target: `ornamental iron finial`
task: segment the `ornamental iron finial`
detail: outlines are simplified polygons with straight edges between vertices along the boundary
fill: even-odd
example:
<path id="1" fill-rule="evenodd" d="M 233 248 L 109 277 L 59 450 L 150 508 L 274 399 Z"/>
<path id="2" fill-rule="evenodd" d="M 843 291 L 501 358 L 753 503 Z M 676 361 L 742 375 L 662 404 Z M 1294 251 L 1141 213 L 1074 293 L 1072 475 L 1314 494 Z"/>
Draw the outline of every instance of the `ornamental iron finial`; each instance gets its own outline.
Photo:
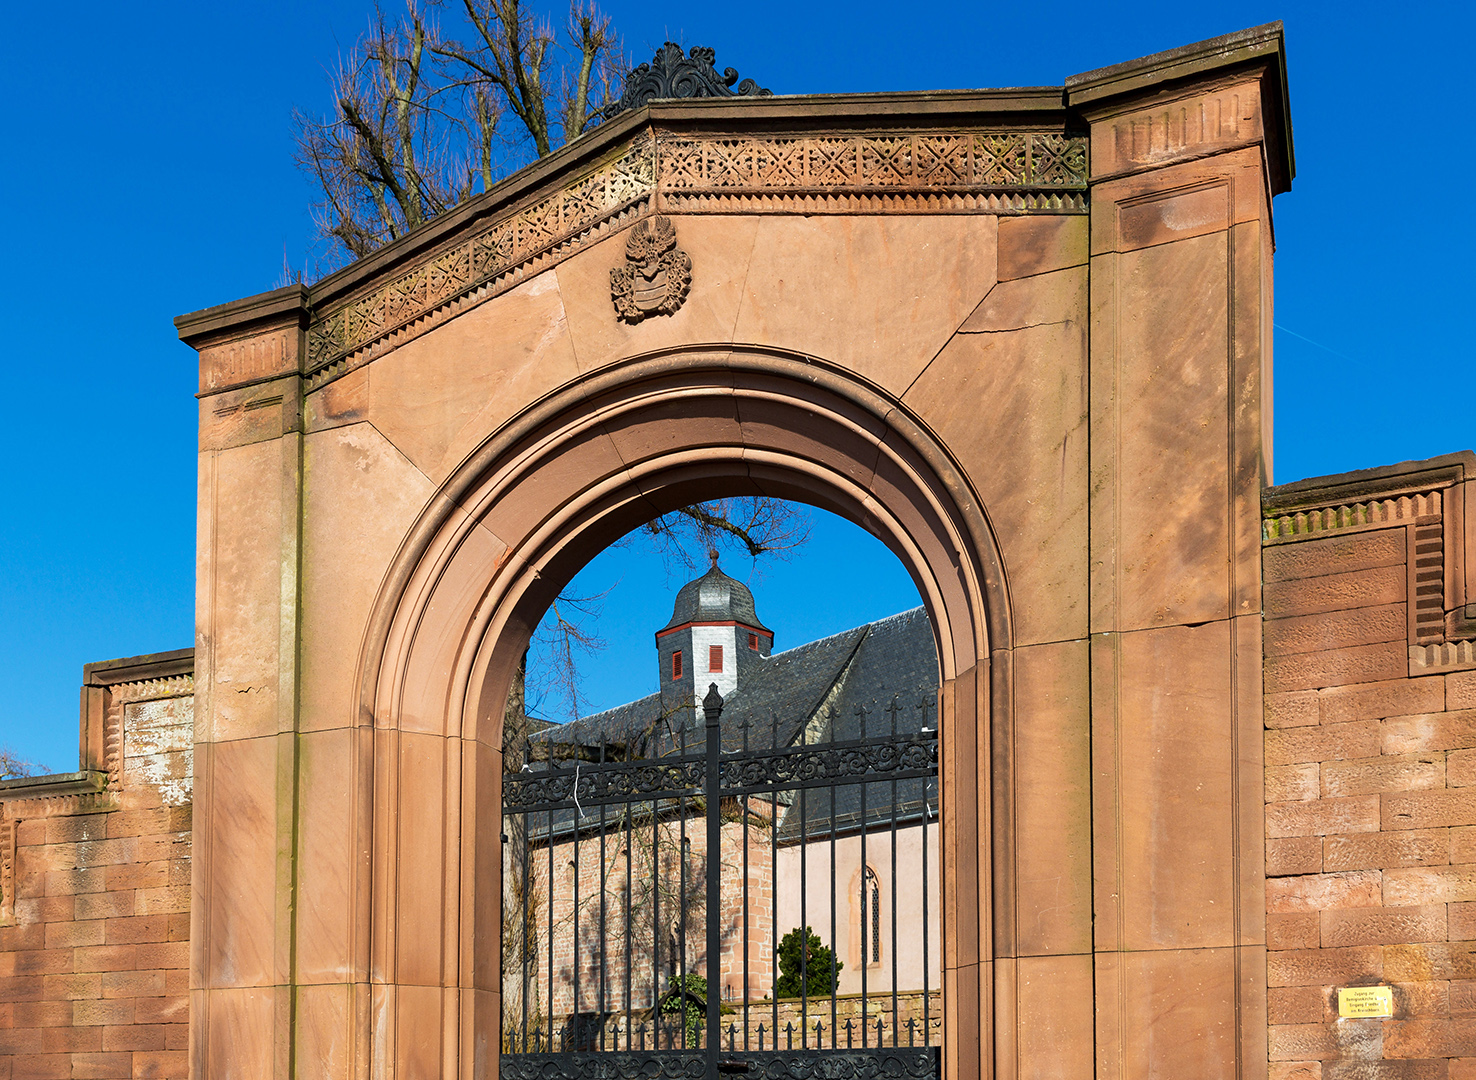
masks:
<path id="1" fill-rule="evenodd" d="M 759 87 L 753 79 L 738 80 L 738 72 L 729 66 L 720 75 L 715 68 L 715 49 L 696 45 L 685 56 L 679 44 L 667 41 L 656 53 L 651 64 L 641 63 L 627 75 L 621 98 L 593 114 L 590 120 L 607 120 L 627 110 L 639 108 L 657 99 L 724 97 L 772 97 L 772 90 Z"/>

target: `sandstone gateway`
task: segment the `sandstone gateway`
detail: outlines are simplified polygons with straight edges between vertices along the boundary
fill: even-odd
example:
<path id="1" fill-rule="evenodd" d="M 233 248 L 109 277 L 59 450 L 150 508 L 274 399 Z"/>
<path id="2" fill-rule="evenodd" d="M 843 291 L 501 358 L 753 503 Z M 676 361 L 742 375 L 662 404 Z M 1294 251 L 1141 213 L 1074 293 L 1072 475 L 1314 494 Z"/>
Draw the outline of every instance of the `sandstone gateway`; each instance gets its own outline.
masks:
<path id="1" fill-rule="evenodd" d="M 1476 457 L 1468 454 L 1271 488 L 1272 199 L 1294 175 L 1281 29 L 1277 24 L 1071 78 L 1060 88 L 654 102 L 632 111 L 312 289 L 291 287 L 180 318 L 178 331 L 200 356 L 199 553 L 195 650 L 88 666 L 84 680 L 79 772 L 0 785 L 0 1077 L 495 1077 L 500 1072 L 502 706 L 520 653 L 545 605 L 586 560 L 639 522 L 697 499 L 754 493 L 797 499 L 841 513 L 884 540 L 915 576 L 934 631 L 939 666 L 943 1071 L 945 1077 L 1470 1077 L 1476 1074 L 1476 620 Z"/>

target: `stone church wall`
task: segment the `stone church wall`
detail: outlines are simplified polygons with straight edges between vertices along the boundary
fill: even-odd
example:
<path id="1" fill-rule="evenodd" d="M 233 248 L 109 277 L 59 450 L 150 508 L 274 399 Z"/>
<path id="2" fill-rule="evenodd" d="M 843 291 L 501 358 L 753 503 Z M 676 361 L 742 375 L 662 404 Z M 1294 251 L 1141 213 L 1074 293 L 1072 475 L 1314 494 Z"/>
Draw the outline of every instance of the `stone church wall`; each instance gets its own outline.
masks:
<path id="1" fill-rule="evenodd" d="M 1473 458 L 1467 454 L 1303 484 L 1270 496 L 1264 552 L 1268 1005 L 1271 1080 L 1331 1080 L 1356 1077 L 1464 1080 L 1476 1079 L 1476 674 L 1464 601 L 1465 549 Z M 1339 1018 L 1338 989 L 1368 985 L 1392 986 L 1395 1015 L 1387 1019 Z"/>
<path id="2" fill-rule="evenodd" d="M 76 773 L 0 782 L 0 1078 L 187 1078 L 193 723 L 192 653 L 188 651 L 87 666 L 82 694 L 81 767 Z"/>

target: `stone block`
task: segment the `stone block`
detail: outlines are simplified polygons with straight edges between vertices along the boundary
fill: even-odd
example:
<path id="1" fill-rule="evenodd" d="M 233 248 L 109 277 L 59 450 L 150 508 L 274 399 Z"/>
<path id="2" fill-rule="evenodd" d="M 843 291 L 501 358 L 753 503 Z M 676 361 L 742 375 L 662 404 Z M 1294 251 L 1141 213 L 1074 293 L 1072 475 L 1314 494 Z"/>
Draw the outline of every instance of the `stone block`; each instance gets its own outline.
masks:
<path id="1" fill-rule="evenodd" d="M 1323 795 L 1331 797 L 1403 792 L 1444 788 L 1446 780 L 1446 755 L 1435 753 L 1401 755 L 1384 755 L 1362 759 L 1324 762 L 1321 766 L 1321 786 Z"/>
<path id="2" fill-rule="evenodd" d="M 1390 1022 L 1384 1035 L 1384 1054 L 1390 1058 L 1440 1058 L 1476 1056 L 1476 1019 L 1421 1019 Z"/>
<path id="3" fill-rule="evenodd" d="M 1267 884 L 1267 912 L 1314 912 L 1345 908 L 1376 908 L 1382 906 L 1382 874 L 1377 871 L 1348 872 L 1268 879 Z"/>
<path id="4" fill-rule="evenodd" d="M 165 973 L 159 970 L 104 972 L 101 977 L 101 995 L 105 998 L 129 998 L 162 996 L 165 992 Z"/>
<path id="5" fill-rule="evenodd" d="M 283 587 L 293 582 L 284 576 L 284 545 L 295 544 L 297 530 L 287 500 L 297 482 L 299 454 L 295 436 L 212 453 L 200 469 L 211 507 L 230 507 L 229 514 L 202 511 L 199 543 L 206 565 L 196 571 L 216 586 L 199 597 L 198 632 L 210 638 L 209 668 L 198 673 L 209 692 L 196 722 L 199 734 L 214 741 L 266 736 L 281 730 L 285 722 L 278 712 L 282 631 Z"/>
<path id="6" fill-rule="evenodd" d="M 1396 984 L 1394 990 L 1396 1016 L 1402 1019 L 1411 1017 L 1432 1016 L 1446 1017 L 1450 1014 L 1450 983 L 1443 980 L 1427 982 Z"/>
<path id="7" fill-rule="evenodd" d="M 162 1050 L 165 1045 L 165 1033 L 163 1025 L 143 1025 L 134 1023 L 126 1026 L 114 1027 L 103 1027 L 102 1032 L 102 1046 L 104 1050 L 119 1051 Z"/>
<path id="8" fill-rule="evenodd" d="M 127 1025 L 132 1023 L 134 1018 L 134 1002 L 132 998 L 106 999 L 94 998 L 78 1000 L 74 1003 L 72 1013 L 72 1023 L 81 1026 Z"/>
<path id="9" fill-rule="evenodd" d="M 1448 708 L 1455 710 L 1476 709 L 1476 671 L 1462 671 L 1448 674 L 1442 679 L 1423 679 L 1410 681 L 1439 683 L 1443 682 Z"/>
<path id="10" fill-rule="evenodd" d="M 1014 757 L 1015 827 L 1019 836 L 1029 838 L 1016 852 L 1015 869 L 1017 956 L 1091 952 L 1092 902 L 1089 675 L 1087 641 L 1018 648 L 1015 654 L 1016 717 Z"/>
<path id="11" fill-rule="evenodd" d="M 1093 268 L 1093 342 L 1111 340 L 1112 347 L 1092 350 L 1092 445 L 1116 446 L 1114 453 L 1093 457 L 1092 489 L 1099 493 L 1092 540 L 1093 559 L 1104 569 L 1093 577 L 1092 630 L 1106 632 L 1223 619 L 1231 615 L 1231 575 L 1204 572 L 1209 567 L 1231 567 L 1236 532 L 1228 455 L 1231 437 L 1224 405 L 1229 392 L 1229 254 L 1226 234 L 1216 233 L 1106 258 Z M 1174 319 L 1122 318 L 1171 288 L 1184 300 Z M 1259 565 L 1243 569 L 1247 579 L 1258 578 Z"/>
<path id="12" fill-rule="evenodd" d="M 1000 217 L 998 228 L 998 280 L 1005 281 L 1032 276 L 1073 266 L 1085 265 L 1089 256 L 1089 240 L 1088 219 L 1082 216 L 1058 215 Z"/>
<path id="13" fill-rule="evenodd" d="M 1265 738 L 1265 759 L 1267 767 L 1308 762 L 1321 762 L 1375 757 L 1379 755 L 1385 733 L 1375 721 L 1267 731 Z"/>
<path id="14" fill-rule="evenodd" d="M 1320 688 L 1393 679 L 1406 672 L 1408 668 L 1408 656 L 1406 642 L 1402 639 L 1371 645 L 1355 646 L 1324 651 L 1268 657 L 1265 662 L 1265 685 L 1268 692 Z"/>
<path id="15" fill-rule="evenodd" d="M 299 783 L 298 876 L 296 915 L 298 930 L 297 968 L 304 983 L 352 981 L 356 967 L 352 953 L 352 922 L 355 911 L 354 888 L 357 869 L 353 857 L 355 751 L 366 744 L 357 731 L 346 728 L 305 734 L 300 739 Z"/>
<path id="16" fill-rule="evenodd" d="M 51 1054 L 17 1054 L 10 1060 L 13 1080 L 68 1080 L 71 1076 L 71 1055 L 63 1053 Z"/>
<path id="17" fill-rule="evenodd" d="M 277 819 L 278 741 L 271 737 L 211 743 L 208 757 L 196 764 L 210 776 L 210 803 L 201 827 L 209 832 L 209 860 L 198 868 L 211 900 L 197 948 L 207 985 L 272 985 L 275 977 L 278 823 Z M 171 890 L 155 897 L 161 908 L 154 915 L 188 910 L 188 893 L 182 891 L 170 905 Z"/>
<path id="18" fill-rule="evenodd" d="M 1308 1024 L 1323 1022 L 1326 1009 L 1325 994 L 1321 987 L 1311 986 L 1274 987 L 1268 991 L 1268 1022 L 1272 1025 Z"/>
<path id="19" fill-rule="evenodd" d="M 1265 810 L 1265 826 L 1268 839 L 1295 836 L 1310 836 L 1343 833 L 1374 832 L 1379 829 L 1379 796 L 1369 796 L 1269 804 Z"/>
<path id="20" fill-rule="evenodd" d="M 1316 691 L 1295 691 L 1264 695 L 1264 722 L 1267 729 L 1307 726 L 1321 724 L 1320 694 Z"/>
<path id="21" fill-rule="evenodd" d="M 741 299 L 735 320 L 721 322 L 722 340 L 762 342 L 838 362 L 893 393 L 902 395 L 997 281 L 997 217 L 985 216 L 960 218 L 920 216 L 813 218 L 771 216 L 759 218 L 744 276 L 738 279 Z M 570 318 L 581 359 L 589 352 L 582 325 L 576 322 L 570 290 Z M 606 267 L 622 256 L 609 244 Z M 744 251 L 729 251 L 723 261 L 746 257 Z M 603 325 L 613 324 L 607 308 L 598 315 Z M 678 237 L 686 236 L 687 220 L 678 224 Z M 562 281 L 574 259 L 558 269 Z M 643 337 L 633 333 L 631 346 Z"/>
<path id="22" fill-rule="evenodd" d="M 1320 912 L 1322 944 L 1328 947 L 1338 947 L 1377 944 L 1400 944 L 1414 942 L 1444 941 L 1446 937 L 1446 910 L 1443 902 L 1421 906 L 1328 910 Z"/>
<path id="23" fill-rule="evenodd" d="M 1403 565 L 1319 577 L 1266 583 L 1263 592 L 1266 618 L 1274 619 L 1391 604 L 1404 603 L 1406 595 L 1406 572 Z"/>
<path id="24" fill-rule="evenodd" d="M 355 721 L 353 691 L 360 642 L 380 580 L 415 518 L 430 500 L 433 484 L 371 424 L 361 423 L 307 436 L 304 441 L 303 612 L 302 633 L 315 647 L 304 650 L 301 673 L 301 729 L 314 730 L 352 726 Z"/>
<path id="25" fill-rule="evenodd" d="M 1383 950 L 1383 975 L 1389 982 L 1428 982 L 1434 980 L 1469 979 L 1476 978 L 1476 943 L 1454 943 L 1401 944 L 1385 946 Z"/>
<path id="26" fill-rule="evenodd" d="M 1296 1025 L 1274 1025 L 1269 1029 L 1270 1060 L 1335 1059 L 1341 1056 L 1342 1050 L 1334 1028 L 1321 1023 Z"/>
<path id="27" fill-rule="evenodd" d="M 188 1065 L 189 1055 L 184 1048 L 169 1048 L 164 1050 L 135 1051 L 132 1056 L 135 1076 L 184 1077 L 188 1075 Z"/>
<path id="28" fill-rule="evenodd" d="M 1088 512 L 1087 406 L 1085 397 L 1087 298 L 1085 270 L 1072 270 L 996 287 L 971 319 L 1006 329 L 956 335 L 928 365 L 904 395 L 904 402 L 925 416 L 978 485 L 1011 572 L 1011 594 L 1020 596 L 1015 629 L 1017 645 L 1084 638 L 1088 614 L 1087 528 Z"/>
<path id="29" fill-rule="evenodd" d="M 1400 754 L 1425 751 L 1449 750 L 1476 747 L 1476 709 L 1449 712 L 1392 717 L 1384 722 L 1383 749 L 1384 754 Z"/>
<path id="30" fill-rule="evenodd" d="M 1335 575 L 1382 567 L 1405 565 L 1406 545 L 1403 528 L 1389 528 L 1275 545 L 1266 548 L 1263 555 L 1264 580 L 1268 583 Z"/>
<path id="31" fill-rule="evenodd" d="M 66 1001 L 7 1002 L 14 1027 L 41 1027 L 68 1026 L 73 1023 L 74 1004 Z"/>
<path id="32" fill-rule="evenodd" d="M 1390 604 L 1382 606 L 1267 620 L 1265 624 L 1265 649 L 1267 657 L 1344 649 L 1369 644 L 1406 640 L 1408 633 L 1407 615 L 1404 604 Z"/>
<path id="33" fill-rule="evenodd" d="M 77 898 L 74 915 L 79 919 L 92 919 L 111 920 L 134 916 L 135 899 L 132 891 L 89 894 Z"/>
<path id="34" fill-rule="evenodd" d="M 124 970 L 130 970 L 137 966 L 137 945 L 103 945 L 95 947 L 74 949 L 72 970 L 80 972 L 104 972 Z"/>
<path id="35" fill-rule="evenodd" d="M 1381 796 L 1381 826 L 1386 830 L 1435 828 L 1476 824 L 1476 790 L 1442 790 L 1386 794 Z"/>
<path id="36" fill-rule="evenodd" d="M 1267 803 L 1312 800 L 1320 797 L 1320 766 L 1315 761 L 1301 764 L 1282 766 L 1268 766 L 1265 771 L 1265 798 Z"/>
<path id="37" fill-rule="evenodd" d="M 86 921 L 88 922 L 50 923 L 46 924 L 46 948 L 51 949 L 101 945 L 104 941 L 104 925 L 102 921 Z"/>
<path id="38" fill-rule="evenodd" d="M 108 944 L 118 944 L 168 940 L 168 924 L 166 915 L 149 915 L 107 920 L 105 924 L 106 939 Z"/>
<path id="39" fill-rule="evenodd" d="M 449 468 L 511 416 L 517 402 L 534 400 L 576 377 L 579 371 L 556 271 L 540 273 L 489 303 L 481 305 L 396 348 L 374 362 L 368 376 L 368 419 L 407 460 L 435 483 L 444 478 Z M 614 323 L 607 278 L 603 292 L 607 323 Z M 585 257 L 603 250 L 597 245 Z"/>
<path id="40" fill-rule="evenodd" d="M 101 996 L 101 981 L 103 977 L 96 973 L 80 973 L 42 976 L 43 998 L 73 1001 L 95 998 Z"/>
<path id="41" fill-rule="evenodd" d="M 1355 834 L 1326 836 L 1323 847 L 1323 868 L 1329 871 L 1338 871 L 1436 865 L 1448 863 L 1450 851 L 1449 832 L 1443 829 L 1388 832 L 1370 832 Z"/>
<path id="42" fill-rule="evenodd" d="M 55 1027 L 42 1030 L 42 1053 L 55 1053 L 94 1052 L 100 1050 L 102 1029 L 97 1027 Z"/>
<path id="43" fill-rule="evenodd" d="M 1441 679 L 1422 679 L 1400 678 L 1388 681 L 1325 689 L 1319 693 L 1324 723 L 1337 723 L 1441 712 L 1446 708 Z"/>
<path id="44" fill-rule="evenodd" d="M 1319 915 L 1315 912 L 1295 912 L 1291 913 L 1268 913 L 1266 921 L 1267 948 L 1273 950 L 1304 949 L 1317 948 L 1321 945 Z"/>
<path id="45" fill-rule="evenodd" d="M 1446 757 L 1447 784 L 1452 788 L 1476 785 L 1476 750 L 1460 750 L 1449 752 Z"/>
<path id="46" fill-rule="evenodd" d="M 1016 1042 L 1019 1074 L 1068 1078 L 1093 1076 L 1093 982 L 1091 954 L 1066 956 L 1022 957 L 1017 964 Z"/>
<path id="47" fill-rule="evenodd" d="M 1476 900 L 1476 865 L 1466 864 L 1453 866 L 1431 866 L 1391 869 L 1384 872 L 1385 903 L 1396 905 L 1446 903 Z"/>
<path id="48" fill-rule="evenodd" d="M 120 1080 L 133 1077 L 133 1054 L 129 1052 L 93 1052 L 72 1054 L 72 1080 Z M 188 1076 L 187 1066 L 184 1070 L 171 1073 L 157 1072 L 152 1075 L 160 1077 Z"/>
<path id="49" fill-rule="evenodd" d="M 1202 950 L 1153 950 L 1135 953 L 1096 955 L 1097 985 L 1099 989 L 1097 1029 L 1098 1075 L 1189 1077 L 1234 1077 L 1239 1035 L 1234 1022 L 1236 993 L 1234 949 L 1206 949 Z"/>
<path id="50" fill-rule="evenodd" d="M 91 901 L 95 898 L 106 900 L 110 894 L 104 893 L 88 893 L 78 897 L 67 895 L 19 898 L 15 902 L 15 919 L 23 923 L 69 922 L 77 917 L 77 900 Z M 92 918 L 97 916 L 84 915 L 83 918 Z"/>
<path id="51" fill-rule="evenodd" d="M 1230 666 L 1231 637 L 1226 622 L 1198 627 L 1169 627 L 1124 635 L 1093 650 L 1093 691 L 1113 685 L 1111 702 L 1094 706 L 1094 746 L 1100 742 L 1096 726 L 1116 716 L 1115 765 L 1096 764 L 1098 778 L 1109 767 L 1116 782 L 1114 827 L 1120 839 L 1104 849 L 1105 838 L 1099 835 L 1095 845 L 1102 856 L 1112 852 L 1122 859 L 1120 866 L 1100 857 L 1096 868 L 1098 926 L 1105 910 L 1120 905 L 1125 948 L 1202 947 L 1233 942 L 1236 873 L 1234 768 L 1231 733 L 1235 722 Z M 1093 793 L 1103 799 L 1108 788 L 1099 779 Z M 1109 658 L 1116 658 L 1116 673 L 1108 673 Z M 1258 869 L 1262 856 L 1257 849 L 1252 870 Z"/>
<path id="52" fill-rule="evenodd" d="M 1266 876 L 1284 876 L 1320 873 L 1323 869 L 1323 841 L 1319 835 L 1268 838 L 1266 842 Z M 1351 869 L 1355 867 L 1339 867 L 1336 869 Z"/>

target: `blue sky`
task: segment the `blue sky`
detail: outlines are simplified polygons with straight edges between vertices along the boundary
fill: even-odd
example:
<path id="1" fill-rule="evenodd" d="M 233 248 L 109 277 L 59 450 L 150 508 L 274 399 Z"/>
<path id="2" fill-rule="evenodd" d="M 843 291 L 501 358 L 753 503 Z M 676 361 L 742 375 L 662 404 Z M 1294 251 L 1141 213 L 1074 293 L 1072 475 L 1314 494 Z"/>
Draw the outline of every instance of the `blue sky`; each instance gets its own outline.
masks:
<path id="1" fill-rule="evenodd" d="M 9 412 L 0 434 L 6 465 L 0 483 L 0 641 L 12 673 L 0 707 L 0 740 L 57 772 L 75 768 L 77 687 L 83 662 L 182 647 L 193 640 L 195 355 L 174 338 L 172 316 L 274 287 L 286 261 L 301 266 L 312 234 L 309 184 L 293 167 L 291 109 L 324 107 L 327 71 L 367 25 L 369 3 L 82 3 L 57 12 L 34 3 L 9 10 L 0 50 L 0 81 L 7 107 L 0 203 L 11 207 L 0 270 Z M 1464 115 L 1476 5 L 1351 3 L 919 5 L 747 1 L 740 4 L 608 4 L 632 56 L 645 60 L 665 38 L 717 47 L 719 61 L 781 93 L 1058 84 L 1068 75 L 1279 18 L 1285 20 L 1299 178 L 1276 202 L 1276 478 L 1281 481 L 1433 455 L 1476 445 L 1476 380 L 1469 334 L 1476 225 L 1468 204 L 1474 152 Z M 825 573 L 870 565 L 867 546 L 825 522 L 805 561 L 771 569 L 759 600 L 782 645 L 912 604 L 901 570 L 853 603 L 824 588 Z M 645 669 L 650 637 L 631 607 L 632 628 L 601 632 L 635 651 L 607 653 L 611 670 Z M 660 572 L 619 565 L 609 575 L 648 596 Z M 623 699 L 618 679 L 600 677 L 601 695 Z"/>

